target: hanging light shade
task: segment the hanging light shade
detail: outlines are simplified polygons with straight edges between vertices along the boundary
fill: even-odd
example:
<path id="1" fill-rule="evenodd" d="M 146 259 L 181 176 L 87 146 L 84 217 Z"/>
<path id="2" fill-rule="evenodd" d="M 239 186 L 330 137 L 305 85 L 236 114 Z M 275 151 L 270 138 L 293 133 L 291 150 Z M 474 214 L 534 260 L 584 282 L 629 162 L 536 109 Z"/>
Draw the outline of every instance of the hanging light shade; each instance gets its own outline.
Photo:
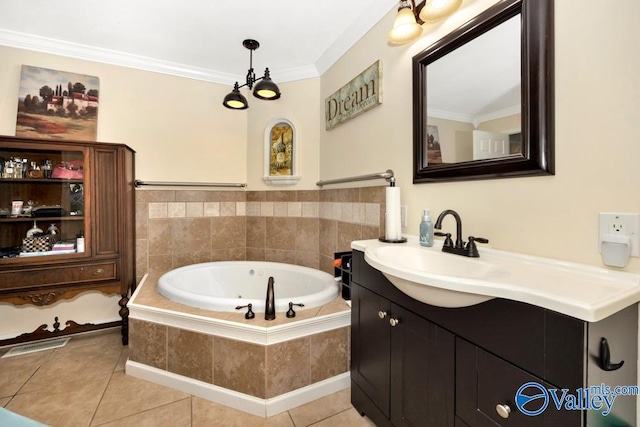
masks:
<path id="1" fill-rule="evenodd" d="M 260 45 L 256 40 L 250 39 L 243 40 L 243 46 L 250 50 L 250 66 L 248 70 L 245 84 L 241 85 L 236 82 L 234 86 L 233 91 L 226 95 L 223 101 L 223 105 L 228 108 L 238 110 L 248 109 L 248 101 L 240 92 L 240 88 L 246 86 L 250 89 L 254 89 L 253 94 L 256 98 L 264 100 L 275 100 L 280 98 L 281 94 L 280 90 L 276 84 L 271 80 L 268 67 L 265 69 L 265 73 L 262 77 L 256 78 L 252 64 L 252 57 L 253 51 L 257 49 Z"/>
<path id="2" fill-rule="evenodd" d="M 239 110 L 248 108 L 248 102 L 246 98 L 240 93 L 238 84 L 236 81 L 233 91 L 226 95 L 223 102 L 224 106 L 231 109 L 237 109 Z"/>
<path id="3" fill-rule="evenodd" d="M 418 24 L 413 10 L 407 0 L 402 0 L 400 4 L 397 15 L 392 28 L 389 32 L 387 36 L 388 41 L 393 44 L 405 44 L 416 40 L 422 35 L 422 27 Z"/>
<path id="4" fill-rule="evenodd" d="M 459 9 L 462 3 L 462 0 L 425 0 L 425 3 L 420 12 L 419 17 L 422 20 L 426 22 L 433 22 L 444 18 L 452 14 Z"/>
<path id="5" fill-rule="evenodd" d="M 271 80 L 269 71 L 266 67 L 264 76 L 255 86 L 253 90 L 253 95 L 260 99 L 267 100 L 271 100 L 280 99 L 281 93 L 277 85 Z"/>

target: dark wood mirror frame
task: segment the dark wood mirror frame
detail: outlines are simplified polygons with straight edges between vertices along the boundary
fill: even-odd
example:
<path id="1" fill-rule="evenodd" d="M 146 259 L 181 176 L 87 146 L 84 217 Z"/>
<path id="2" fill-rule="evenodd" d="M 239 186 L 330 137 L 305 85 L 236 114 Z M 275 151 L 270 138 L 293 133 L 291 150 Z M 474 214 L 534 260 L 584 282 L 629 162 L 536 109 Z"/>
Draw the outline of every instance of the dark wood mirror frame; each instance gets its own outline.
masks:
<path id="1" fill-rule="evenodd" d="M 555 174 L 554 155 L 554 72 L 553 0 L 503 0 L 488 9 L 413 57 L 413 129 L 414 183 L 473 180 L 539 175 L 551 175 Z M 523 142 L 522 153 L 493 159 L 469 161 L 451 164 L 424 165 L 426 140 L 427 96 L 426 78 L 428 65 L 477 37 L 518 14 L 521 14 L 521 125 Z"/>

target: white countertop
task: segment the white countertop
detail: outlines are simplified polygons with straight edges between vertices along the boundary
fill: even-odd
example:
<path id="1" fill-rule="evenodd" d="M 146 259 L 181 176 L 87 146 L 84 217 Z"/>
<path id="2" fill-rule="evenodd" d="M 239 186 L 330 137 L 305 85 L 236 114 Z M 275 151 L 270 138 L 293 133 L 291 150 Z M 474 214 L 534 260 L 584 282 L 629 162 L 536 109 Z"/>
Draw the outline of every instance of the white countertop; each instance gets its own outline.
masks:
<path id="1" fill-rule="evenodd" d="M 441 252 L 442 241 L 438 240 L 432 248 L 421 247 L 416 239 L 410 237 L 408 242 L 399 244 L 384 243 L 377 240 L 352 241 L 352 249 L 364 252 L 367 263 L 384 273 L 411 282 L 417 286 L 425 286 L 458 293 L 482 295 L 490 298 L 502 298 L 532 304 L 590 322 L 595 322 L 640 301 L 640 275 L 579 264 L 485 248 L 478 244 L 481 258 L 471 258 Z M 461 267 L 453 270 L 451 274 L 444 274 L 433 264 L 445 260 L 446 264 Z M 405 252 L 422 259 L 430 259 L 429 263 L 405 261 Z M 388 256 L 395 251 L 404 258 Z M 393 247 L 413 248 L 393 251 Z M 467 274 L 466 271 L 488 272 Z M 382 247 L 391 247 L 382 251 L 375 250 Z"/>

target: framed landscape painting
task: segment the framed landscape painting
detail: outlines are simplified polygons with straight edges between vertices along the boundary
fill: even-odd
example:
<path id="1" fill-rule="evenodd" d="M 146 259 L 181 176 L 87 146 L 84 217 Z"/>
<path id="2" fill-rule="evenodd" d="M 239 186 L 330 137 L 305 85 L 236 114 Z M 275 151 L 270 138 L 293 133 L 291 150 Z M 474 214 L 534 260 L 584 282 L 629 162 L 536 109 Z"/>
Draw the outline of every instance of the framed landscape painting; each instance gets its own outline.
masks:
<path id="1" fill-rule="evenodd" d="M 99 77 L 78 74 L 25 65 L 22 68 L 18 103 L 16 129 L 16 136 L 61 140 L 75 140 L 96 141 L 97 133 L 97 121 L 99 98 Z"/>

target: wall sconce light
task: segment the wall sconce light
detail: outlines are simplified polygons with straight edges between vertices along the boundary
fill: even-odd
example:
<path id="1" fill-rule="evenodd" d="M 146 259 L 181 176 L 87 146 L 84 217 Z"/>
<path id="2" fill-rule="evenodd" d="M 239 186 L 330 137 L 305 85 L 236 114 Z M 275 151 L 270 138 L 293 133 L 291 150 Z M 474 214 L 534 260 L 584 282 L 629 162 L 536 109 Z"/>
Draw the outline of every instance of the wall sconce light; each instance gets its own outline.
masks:
<path id="1" fill-rule="evenodd" d="M 397 45 L 409 43 L 415 41 L 422 35 L 422 23 L 432 23 L 442 19 L 454 13 L 462 5 L 462 0 L 425 0 L 416 6 L 415 0 L 401 0 L 399 6 L 397 15 L 392 28 L 389 32 L 387 37 L 389 42 Z"/>
<path id="2" fill-rule="evenodd" d="M 253 90 L 253 94 L 256 98 L 264 100 L 275 100 L 281 98 L 281 93 L 277 85 L 271 80 L 268 67 L 265 70 L 265 74 L 257 79 L 252 64 L 252 57 L 253 51 L 259 47 L 259 42 L 252 39 L 247 39 L 243 41 L 243 46 L 250 50 L 250 66 L 246 78 L 246 82 L 241 86 L 236 82 L 232 91 L 226 95 L 223 101 L 223 105 L 228 108 L 238 110 L 248 109 L 248 102 L 245 96 L 240 93 L 239 89 L 245 86 Z"/>

